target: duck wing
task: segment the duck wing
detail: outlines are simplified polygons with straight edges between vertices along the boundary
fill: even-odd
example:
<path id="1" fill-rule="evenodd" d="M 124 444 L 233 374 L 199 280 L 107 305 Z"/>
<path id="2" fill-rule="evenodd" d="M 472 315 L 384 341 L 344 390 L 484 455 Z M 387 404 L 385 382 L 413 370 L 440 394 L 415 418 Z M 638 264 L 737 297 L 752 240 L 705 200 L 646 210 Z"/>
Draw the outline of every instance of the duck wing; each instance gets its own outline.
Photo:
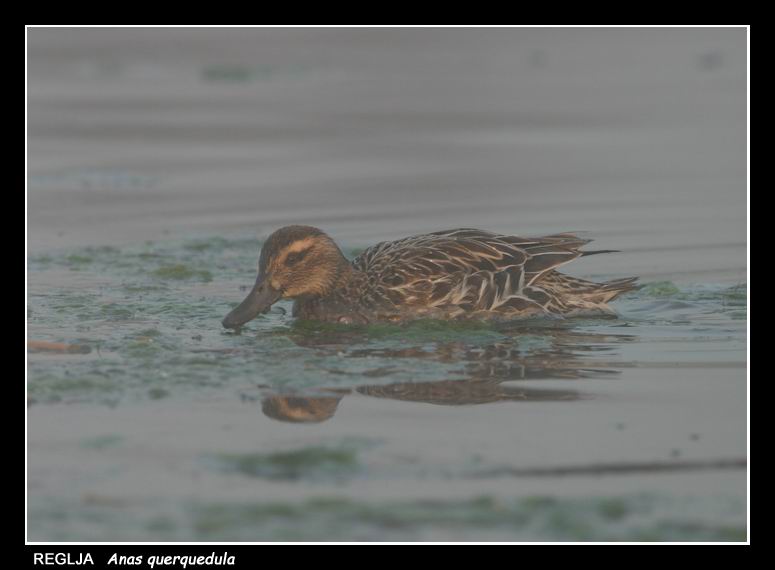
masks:
<path id="1" fill-rule="evenodd" d="M 395 305 L 422 305 L 460 313 L 474 311 L 498 311 L 546 312 L 552 296 L 536 285 L 542 275 L 582 255 L 579 248 L 590 241 L 568 233 L 535 238 L 525 238 L 468 228 L 462 228 L 419 235 L 390 242 L 382 242 L 366 250 L 352 262 L 354 267 L 368 275 L 374 298 L 387 298 Z"/>

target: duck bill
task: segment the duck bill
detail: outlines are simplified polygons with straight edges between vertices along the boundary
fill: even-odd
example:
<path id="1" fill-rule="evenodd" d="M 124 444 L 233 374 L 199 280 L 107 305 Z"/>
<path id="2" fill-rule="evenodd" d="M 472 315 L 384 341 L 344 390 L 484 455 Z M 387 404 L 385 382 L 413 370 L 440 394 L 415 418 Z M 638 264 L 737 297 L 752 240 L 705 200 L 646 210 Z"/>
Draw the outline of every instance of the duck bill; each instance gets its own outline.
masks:
<path id="1" fill-rule="evenodd" d="M 282 292 L 273 288 L 267 280 L 259 278 L 251 291 L 244 300 L 223 319 L 222 324 L 225 328 L 237 328 L 253 319 L 261 313 L 265 313 L 270 309 L 273 304 L 281 298 Z"/>

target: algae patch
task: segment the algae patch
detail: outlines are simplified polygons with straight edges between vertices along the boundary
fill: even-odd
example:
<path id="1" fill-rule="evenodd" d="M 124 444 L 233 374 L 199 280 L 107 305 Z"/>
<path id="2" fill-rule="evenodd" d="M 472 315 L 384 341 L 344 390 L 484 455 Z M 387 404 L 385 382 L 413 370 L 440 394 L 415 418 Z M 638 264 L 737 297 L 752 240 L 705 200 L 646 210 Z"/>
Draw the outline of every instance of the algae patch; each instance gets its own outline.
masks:
<path id="1" fill-rule="evenodd" d="M 671 297 L 680 294 L 681 290 L 676 285 L 669 281 L 661 281 L 659 282 L 655 282 L 644 284 L 640 290 L 642 295 L 650 297 Z"/>
<path id="2" fill-rule="evenodd" d="M 386 502 L 360 501 L 337 496 L 317 496 L 298 503 L 276 502 L 240 504 L 216 503 L 192 505 L 187 514 L 196 533 L 202 539 L 243 540 L 250 536 L 268 540 L 509 540 L 610 541 L 642 540 L 647 541 L 681 540 L 692 541 L 743 541 L 746 535 L 742 506 L 736 504 L 731 515 L 726 513 L 730 506 L 725 498 L 703 501 L 688 499 L 671 500 L 651 495 L 638 495 L 618 497 L 593 497 L 585 499 L 560 499 L 548 496 L 536 496 L 517 499 L 481 495 L 463 500 L 430 500 Z M 710 509 L 721 515 L 712 523 L 699 523 L 696 516 L 704 509 Z"/>
<path id="3" fill-rule="evenodd" d="M 339 446 L 312 446 L 290 451 L 280 451 L 268 453 L 218 454 L 212 457 L 220 470 L 258 478 L 276 481 L 323 480 L 341 480 L 351 478 L 361 470 L 356 447 L 341 445 Z"/>
<path id="4" fill-rule="evenodd" d="M 154 270 L 152 274 L 157 277 L 163 279 L 186 280 L 191 279 L 195 279 L 206 282 L 211 281 L 213 277 L 211 272 L 206 270 L 200 270 L 194 269 L 184 264 L 175 264 L 173 265 L 164 265 Z"/>

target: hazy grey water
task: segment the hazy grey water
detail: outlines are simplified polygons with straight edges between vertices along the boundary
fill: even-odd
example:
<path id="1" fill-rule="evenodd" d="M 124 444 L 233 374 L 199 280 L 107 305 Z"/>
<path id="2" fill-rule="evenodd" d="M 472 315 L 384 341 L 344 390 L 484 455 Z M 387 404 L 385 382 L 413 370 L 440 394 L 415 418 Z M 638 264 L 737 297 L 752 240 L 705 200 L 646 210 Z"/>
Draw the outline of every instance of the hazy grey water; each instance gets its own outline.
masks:
<path id="1" fill-rule="evenodd" d="M 28 367 L 29 535 L 32 540 L 467 540 L 741 540 L 746 530 L 746 293 L 745 32 L 741 30 L 62 30 L 32 29 L 28 47 L 28 337 L 90 346 L 89 354 L 30 354 Z M 639 275 L 648 287 L 618 303 L 621 319 L 501 330 L 433 325 L 348 331 L 299 326 L 278 310 L 237 336 L 220 331 L 219 319 L 251 283 L 261 237 L 289 222 L 323 227 L 349 252 L 381 240 L 460 225 L 529 235 L 582 230 L 601 248 L 622 249 L 622 253 L 579 260 L 568 271 L 588 278 Z M 292 412 L 317 417 L 318 423 L 295 424 L 276 420 Z"/>

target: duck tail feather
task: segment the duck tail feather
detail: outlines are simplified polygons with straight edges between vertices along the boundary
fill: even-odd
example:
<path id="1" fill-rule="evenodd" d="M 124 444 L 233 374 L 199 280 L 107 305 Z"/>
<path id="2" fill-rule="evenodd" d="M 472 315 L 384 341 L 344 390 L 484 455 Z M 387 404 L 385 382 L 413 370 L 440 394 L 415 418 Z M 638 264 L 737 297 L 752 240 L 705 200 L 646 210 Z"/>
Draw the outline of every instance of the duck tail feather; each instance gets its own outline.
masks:
<path id="1" fill-rule="evenodd" d="M 617 250 L 607 249 L 605 250 L 598 250 L 582 251 L 580 252 L 582 257 L 592 255 L 608 253 L 617 253 L 621 251 L 622 250 Z"/>
<path id="2" fill-rule="evenodd" d="M 627 292 L 640 289 L 642 285 L 636 283 L 639 277 L 630 277 L 628 278 L 616 279 L 602 283 L 602 288 L 599 290 L 605 294 L 605 302 L 610 301 Z"/>

